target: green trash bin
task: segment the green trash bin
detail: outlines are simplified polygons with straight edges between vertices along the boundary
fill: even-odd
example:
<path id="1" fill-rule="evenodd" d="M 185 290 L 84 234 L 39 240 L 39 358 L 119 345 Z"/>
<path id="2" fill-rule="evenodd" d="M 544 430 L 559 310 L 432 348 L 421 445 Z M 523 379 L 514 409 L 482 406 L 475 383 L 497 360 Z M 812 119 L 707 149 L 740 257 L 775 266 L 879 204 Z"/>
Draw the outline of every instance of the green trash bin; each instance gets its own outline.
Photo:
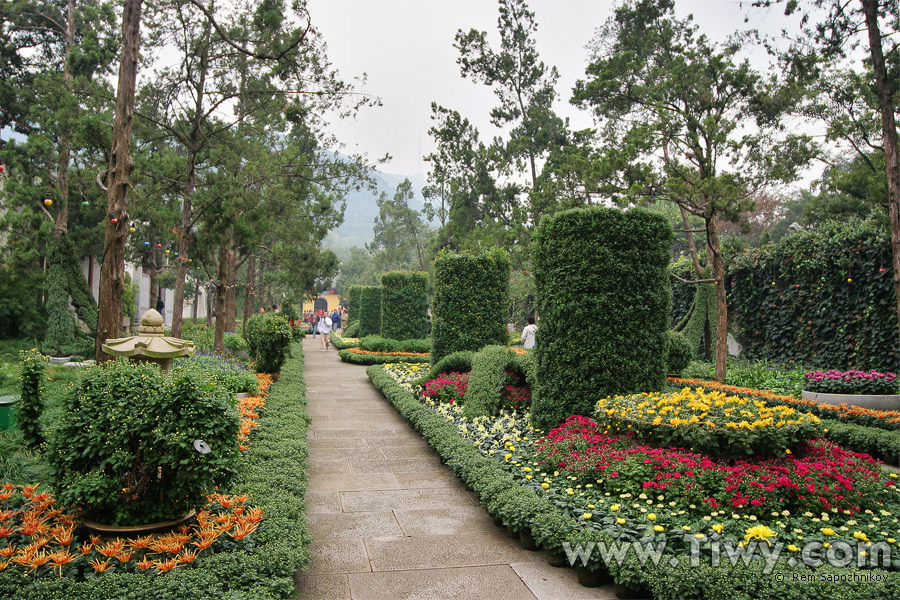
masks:
<path id="1" fill-rule="evenodd" d="M 19 398 L 19 396 L 13 395 L 6 395 L 4 396 L 0 396 L 0 431 L 8 430 L 15 427 L 15 405 Z"/>

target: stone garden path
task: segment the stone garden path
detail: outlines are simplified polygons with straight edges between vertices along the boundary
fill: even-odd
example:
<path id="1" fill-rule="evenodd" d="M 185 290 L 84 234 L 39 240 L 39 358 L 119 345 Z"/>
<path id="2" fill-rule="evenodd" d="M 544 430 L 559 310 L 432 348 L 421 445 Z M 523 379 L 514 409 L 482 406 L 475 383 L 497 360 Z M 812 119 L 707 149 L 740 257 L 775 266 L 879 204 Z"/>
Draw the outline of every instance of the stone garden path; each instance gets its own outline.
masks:
<path id="1" fill-rule="evenodd" d="M 540 553 L 523 551 L 495 524 L 457 477 L 439 462 L 438 456 L 370 384 L 363 367 L 341 363 L 334 349 L 321 353 L 319 339 L 306 338 L 303 343 L 309 415 L 310 475 L 307 497 L 308 524 L 313 537 L 309 570 L 298 576 L 299 600 L 585 600 L 614 598 L 611 588 L 585 588 L 579 585 L 573 570 L 549 567 Z"/>

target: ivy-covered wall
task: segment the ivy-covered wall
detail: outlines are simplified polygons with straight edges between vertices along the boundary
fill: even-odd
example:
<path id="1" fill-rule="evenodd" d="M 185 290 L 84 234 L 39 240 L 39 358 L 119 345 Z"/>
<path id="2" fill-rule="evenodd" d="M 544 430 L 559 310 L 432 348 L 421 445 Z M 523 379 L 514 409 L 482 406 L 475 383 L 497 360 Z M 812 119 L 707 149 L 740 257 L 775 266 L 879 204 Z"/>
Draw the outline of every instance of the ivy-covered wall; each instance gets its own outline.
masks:
<path id="1" fill-rule="evenodd" d="M 664 218 L 639 209 L 624 211 L 600 207 L 566 211 L 543 219 L 535 232 L 533 250 L 538 315 L 537 384 L 533 390 L 532 418 L 536 427 L 547 430 L 556 426 L 571 415 L 591 415 L 597 400 L 609 395 L 662 389 L 666 373 L 666 333 L 670 318 L 671 296 L 668 269 L 673 232 Z"/>
<path id="2" fill-rule="evenodd" d="M 818 368 L 900 370 L 895 294 L 892 281 L 890 237 L 884 226 L 868 221 L 826 224 L 813 231 L 799 231 L 763 248 L 746 251 L 734 259 L 729 270 L 729 306 L 731 329 L 742 346 L 742 354 L 747 357 L 799 362 Z"/>
<path id="3" fill-rule="evenodd" d="M 427 318 L 428 301 L 427 294 L 427 274 L 423 272 L 393 271 L 382 274 L 382 312 L 381 319 L 383 336 L 390 339 L 401 340 L 426 338 L 430 333 L 430 327 Z"/>
<path id="4" fill-rule="evenodd" d="M 439 254 L 434 263 L 435 291 L 432 314 L 432 363 L 436 363 L 442 358 L 451 353 L 464 350 L 478 351 L 485 346 L 493 344 L 505 345 L 507 341 L 506 322 L 507 318 L 510 263 L 508 255 L 500 249 L 493 249 L 481 255 L 463 255 L 445 251 Z"/>
<path id="5" fill-rule="evenodd" d="M 359 337 L 364 337 L 370 335 L 381 335 L 382 322 L 381 320 L 382 298 L 382 287 L 378 286 L 362 286 L 359 303 Z"/>

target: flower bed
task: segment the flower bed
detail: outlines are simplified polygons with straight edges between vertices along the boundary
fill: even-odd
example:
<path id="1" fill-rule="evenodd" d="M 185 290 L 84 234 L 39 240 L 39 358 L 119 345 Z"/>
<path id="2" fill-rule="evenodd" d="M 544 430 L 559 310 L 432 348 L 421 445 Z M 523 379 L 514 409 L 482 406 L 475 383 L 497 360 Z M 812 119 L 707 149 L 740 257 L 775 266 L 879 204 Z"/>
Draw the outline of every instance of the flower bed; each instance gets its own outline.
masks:
<path id="1" fill-rule="evenodd" d="M 406 365 L 373 366 L 367 371 L 373 382 L 473 490 L 491 515 L 512 530 L 530 529 L 540 545 L 555 552 L 565 545 L 630 542 L 619 554 L 587 553 L 581 559 L 588 568 L 609 573 L 617 583 L 663 598 L 725 597 L 842 598 L 892 597 L 900 581 L 898 574 L 873 568 L 865 571 L 866 586 L 849 586 L 839 578 L 859 576 L 856 564 L 874 565 L 876 551 L 887 547 L 896 553 L 900 503 L 893 476 L 882 474 L 872 458 L 845 451 L 823 440 L 807 443 L 799 453 L 764 461 L 724 463 L 696 453 L 642 446 L 628 435 L 610 436 L 593 420 L 577 417 L 537 442 L 541 433 L 530 428 L 527 412 L 503 413 L 496 417 L 464 418 L 458 405 L 438 404 L 413 394 L 416 376 Z M 807 559 L 822 560 L 830 548 L 841 544 L 850 549 L 846 569 L 819 563 L 815 571 L 796 558 L 809 549 Z M 721 563 L 709 560 L 713 545 L 722 551 Z M 659 547 L 663 559 L 655 562 L 646 557 Z M 695 544 L 700 554 L 697 563 L 687 553 Z M 778 552 L 762 559 L 770 544 Z M 561 465 L 549 462 L 562 453 Z M 404 369 L 397 380 L 392 375 L 395 369 Z M 708 488 L 719 497 L 705 495 Z"/>
<path id="2" fill-rule="evenodd" d="M 333 346 L 338 350 L 340 350 L 357 347 L 360 345 L 360 338 L 345 337 L 337 333 L 330 333 L 330 340 Z"/>
<path id="3" fill-rule="evenodd" d="M 776 394 L 768 390 L 759 390 L 734 386 L 711 381 L 670 377 L 669 381 L 680 386 L 702 387 L 706 389 L 720 390 L 737 395 L 764 399 L 771 403 L 784 404 L 800 408 L 824 419 L 834 419 L 889 430 L 900 430 L 900 411 L 888 411 L 868 409 L 844 404 L 838 405 L 819 403 L 811 400 L 799 399 L 793 396 Z"/>
<path id="4" fill-rule="evenodd" d="M 805 373 L 806 383 L 804 387 L 805 391 L 832 394 L 865 395 L 887 395 L 898 394 L 897 376 L 893 373 L 883 373 L 873 370 L 867 372 L 855 370 L 845 372 L 834 370 L 822 371 L 818 370 Z"/>
<path id="5" fill-rule="evenodd" d="M 393 363 L 398 362 L 413 362 L 428 363 L 430 358 L 428 353 L 385 352 L 375 352 L 363 350 L 360 348 L 349 348 L 344 350 L 340 350 L 338 353 L 342 361 L 354 364 L 368 365 Z"/>
<path id="6" fill-rule="evenodd" d="M 309 537 L 303 506 L 307 477 L 305 462 L 308 451 L 306 431 L 309 420 L 306 414 L 302 358 L 299 346 L 295 346 L 293 356 L 283 367 L 280 381 L 268 389 L 267 412 L 261 414 L 251 438 L 252 448 L 242 455 L 245 461 L 240 468 L 240 481 L 231 492 L 239 497 L 248 496 L 265 517 L 254 534 L 241 541 L 234 541 L 228 533 L 219 536 L 209 555 L 205 552 L 192 563 L 160 573 L 154 568 L 125 572 L 129 567 L 112 566 L 119 560 L 112 556 L 103 576 L 96 576 L 96 567 L 83 564 L 84 580 L 69 576 L 25 577 L 21 569 L 10 567 L 0 572 L 0 597 L 18 600 L 59 600 L 64 597 L 82 600 L 107 600 L 111 598 L 226 598 L 232 600 L 270 600 L 294 598 L 294 575 L 309 559 Z M 111 540 L 101 540 L 94 556 L 100 560 L 107 560 L 99 550 L 112 552 L 116 546 L 106 546 Z M 171 560 L 170 554 L 160 554 L 155 560 Z M 128 563 L 135 563 L 136 553 Z"/>
<path id="7" fill-rule="evenodd" d="M 599 400 L 596 413 L 598 420 L 616 431 L 629 431 L 648 443 L 659 446 L 684 447 L 716 456 L 732 458 L 755 455 L 772 456 L 781 455 L 821 433 L 820 419 L 808 413 L 801 413 L 790 407 L 782 405 L 768 405 L 764 400 L 752 400 L 718 391 L 707 392 L 702 386 L 695 389 L 687 387 L 677 393 L 662 394 L 656 393 L 614 397 Z"/>

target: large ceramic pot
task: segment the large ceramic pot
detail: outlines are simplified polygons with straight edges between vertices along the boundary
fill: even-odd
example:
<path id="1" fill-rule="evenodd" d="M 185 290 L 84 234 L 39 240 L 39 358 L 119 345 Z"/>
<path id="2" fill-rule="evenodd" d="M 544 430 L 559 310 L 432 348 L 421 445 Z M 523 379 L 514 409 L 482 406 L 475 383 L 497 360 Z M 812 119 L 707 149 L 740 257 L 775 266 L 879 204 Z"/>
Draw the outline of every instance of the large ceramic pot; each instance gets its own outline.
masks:
<path id="1" fill-rule="evenodd" d="M 191 510 L 190 512 L 177 519 L 169 521 L 144 524 L 120 526 L 114 526 L 86 520 L 81 522 L 87 529 L 94 531 L 107 536 L 117 536 L 140 535 L 171 530 L 193 519 L 196 515 L 196 510 Z"/>

